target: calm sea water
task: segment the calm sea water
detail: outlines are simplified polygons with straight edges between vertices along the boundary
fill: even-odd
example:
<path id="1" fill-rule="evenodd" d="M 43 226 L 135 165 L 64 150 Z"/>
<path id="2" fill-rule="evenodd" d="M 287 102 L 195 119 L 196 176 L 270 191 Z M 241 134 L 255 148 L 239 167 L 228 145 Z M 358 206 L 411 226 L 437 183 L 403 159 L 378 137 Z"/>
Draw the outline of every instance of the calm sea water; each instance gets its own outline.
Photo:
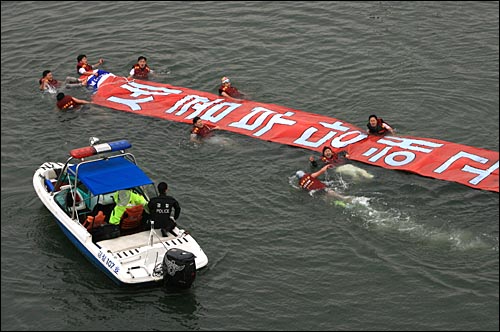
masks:
<path id="1" fill-rule="evenodd" d="M 155 80 L 215 93 L 221 76 L 231 76 L 234 85 L 255 100 L 334 117 L 362 127 L 372 112 L 388 120 L 402 134 L 439 139 L 499 151 L 499 2 L 42 2 L 1 2 L 1 117 L 2 231 L 1 330 L 499 330 L 499 195 L 453 183 L 355 163 L 375 176 L 370 182 L 330 176 L 342 192 L 358 197 L 363 204 L 347 210 L 297 190 L 288 180 L 297 169 L 305 168 L 312 152 L 229 133 L 218 133 L 217 139 L 195 148 L 188 143 L 189 125 L 125 113 L 93 105 L 65 114 L 54 109 L 54 95 L 39 93 L 37 83 L 43 70 L 51 69 L 57 79 L 75 75 L 76 55 L 85 53 L 93 65 L 101 56 L 106 60 L 102 68 L 124 76 L 140 54 L 146 56 L 151 67 L 163 73 Z M 43 161 L 64 161 L 70 149 L 87 145 L 90 135 L 106 140 L 129 139 L 139 163 L 155 181 L 169 181 L 171 194 L 179 200 L 183 209 L 179 223 L 193 234 L 209 256 L 209 265 L 198 273 L 194 286 L 187 291 L 167 292 L 161 288 L 120 289 L 94 267 L 66 239 L 32 189 L 32 174 Z M 90 99 L 86 90 L 72 90 L 74 96 Z"/>

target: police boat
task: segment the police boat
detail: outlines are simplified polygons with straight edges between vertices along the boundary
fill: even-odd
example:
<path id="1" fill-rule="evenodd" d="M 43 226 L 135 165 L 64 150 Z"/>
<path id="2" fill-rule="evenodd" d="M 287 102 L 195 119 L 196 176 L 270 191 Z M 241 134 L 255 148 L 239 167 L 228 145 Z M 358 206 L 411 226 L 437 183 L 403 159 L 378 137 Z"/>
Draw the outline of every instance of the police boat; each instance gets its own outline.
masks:
<path id="1" fill-rule="evenodd" d="M 119 192 L 129 190 L 144 197 L 148 202 L 150 197 L 157 194 L 153 181 L 138 167 L 134 155 L 127 151 L 133 146 L 126 140 L 120 140 L 107 143 L 99 143 L 99 138 L 91 137 L 89 146 L 71 150 L 67 162 L 45 162 L 35 172 L 33 178 L 33 186 L 40 200 L 54 216 L 59 227 L 80 252 L 118 285 L 137 285 L 161 283 L 166 286 L 189 288 L 193 284 L 197 271 L 208 264 L 208 258 L 202 249 L 189 232 L 176 226 L 173 233 L 162 234 L 161 229 L 155 226 L 141 206 L 127 208 L 119 224 L 110 224 L 109 219 Z"/>

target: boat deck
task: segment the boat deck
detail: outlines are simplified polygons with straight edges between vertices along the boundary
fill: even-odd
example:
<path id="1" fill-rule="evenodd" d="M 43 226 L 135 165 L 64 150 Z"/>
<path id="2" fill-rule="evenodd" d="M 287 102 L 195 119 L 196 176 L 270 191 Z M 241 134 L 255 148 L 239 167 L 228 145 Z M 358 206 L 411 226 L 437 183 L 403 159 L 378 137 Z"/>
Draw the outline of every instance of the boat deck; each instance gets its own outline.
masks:
<path id="1" fill-rule="evenodd" d="M 133 234 L 121 236 L 116 238 L 104 240 L 97 243 L 101 248 L 104 248 L 113 253 L 122 252 L 128 250 L 134 249 L 145 246 L 149 244 L 151 231 L 149 230 Z M 153 236 L 153 244 L 162 242 L 168 247 L 172 247 L 176 246 L 188 241 L 183 238 L 176 238 L 171 234 L 167 237 L 162 236 L 160 229 L 154 229 L 152 230 L 157 234 Z M 180 229 L 176 228 L 173 230 L 178 234 L 180 233 Z"/>

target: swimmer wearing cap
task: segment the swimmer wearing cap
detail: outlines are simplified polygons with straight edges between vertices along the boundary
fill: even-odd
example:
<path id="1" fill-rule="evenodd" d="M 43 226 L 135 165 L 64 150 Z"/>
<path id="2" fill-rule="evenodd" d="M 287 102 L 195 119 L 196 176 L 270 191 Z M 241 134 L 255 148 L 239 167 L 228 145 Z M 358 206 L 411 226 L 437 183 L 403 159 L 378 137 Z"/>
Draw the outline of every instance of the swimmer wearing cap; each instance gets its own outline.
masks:
<path id="1" fill-rule="evenodd" d="M 310 192 L 315 191 L 325 191 L 328 195 L 347 202 L 351 202 L 352 198 L 347 196 L 343 196 L 337 193 L 333 189 L 326 187 L 328 186 L 317 178 L 324 173 L 329 168 L 334 166 L 330 164 L 327 164 L 320 169 L 316 172 L 312 173 L 307 173 L 301 170 L 297 171 L 295 175 L 298 179 L 298 183 L 301 188 Z"/>
<path id="2" fill-rule="evenodd" d="M 240 101 L 244 99 L 244 94 L 239 91 L 236 87 L 231 86 L 231 82 L 229 78 L 225 76 L 221 78 L 221 85 L 219 88 L 219 95 L 231 100 L 238 101 Z"/>

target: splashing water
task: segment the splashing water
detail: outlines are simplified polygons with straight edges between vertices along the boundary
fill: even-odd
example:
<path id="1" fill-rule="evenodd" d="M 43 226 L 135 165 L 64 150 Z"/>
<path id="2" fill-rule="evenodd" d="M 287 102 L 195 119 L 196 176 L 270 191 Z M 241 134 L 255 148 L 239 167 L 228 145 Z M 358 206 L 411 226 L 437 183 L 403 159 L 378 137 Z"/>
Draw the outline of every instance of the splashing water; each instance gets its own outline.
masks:
<path id="1" fill-rule="evenodd" d="M 467 230 L 455 229 L 447 229 L 437 228 L 415 221 L 411 216 L 406 213 L 394 208 L 390 208 L 386 210 L 378 210 L 370 205 L 370 198 L 364 197 L 355 197 L 352 202 L 347 205 L 345 210 L 352 216 L 360 217 L 363 221 L 363 226 L 368 229 L 379 231 L 396 231 L 407 235 L 412 238 L 425 241 L 432 245 L 445 246 L 458 250 L 491 249 L 498 251 L 498 242 L 485 235 L 477 234 Z"/>
<path id="2" fill-rule="evenodd" d="M 343 210 L 347 214 L 357 220 L 361 218 L 363 227 L 369 230 L 384 232 L 396 231 L 400 233 L 419 240 L 423 240 L 431 244 L 440 246 L 444 245 L 456 250 L 491 249 L 498 251 L 498 239 L 493 239 L 486 235 L 478 235 L 466 230 L 437 228 L 421 223 L 412 219 L 410 215 L 395 208 L 389 208 L 380 210 L 372 206 L 372 198 L 363 196 L 346 196 L 352 200 L 349 202 L 343 201 L 335 197 L 321 193 L 321 197 L 330 205 Z M 343 193 L 349 187 L 349 183 L 343 180 L 342 177 L 337 177 L 328 181 L 322 181 L 331 189 L 339 193 Z M 302 189 L 298 184 L 297 177 L 293 175 L 288 178 L 289 184 L 296 189 Z M 318 197 L 318 193 L 310 190 L 309 195 L 312 197 Z"/>

